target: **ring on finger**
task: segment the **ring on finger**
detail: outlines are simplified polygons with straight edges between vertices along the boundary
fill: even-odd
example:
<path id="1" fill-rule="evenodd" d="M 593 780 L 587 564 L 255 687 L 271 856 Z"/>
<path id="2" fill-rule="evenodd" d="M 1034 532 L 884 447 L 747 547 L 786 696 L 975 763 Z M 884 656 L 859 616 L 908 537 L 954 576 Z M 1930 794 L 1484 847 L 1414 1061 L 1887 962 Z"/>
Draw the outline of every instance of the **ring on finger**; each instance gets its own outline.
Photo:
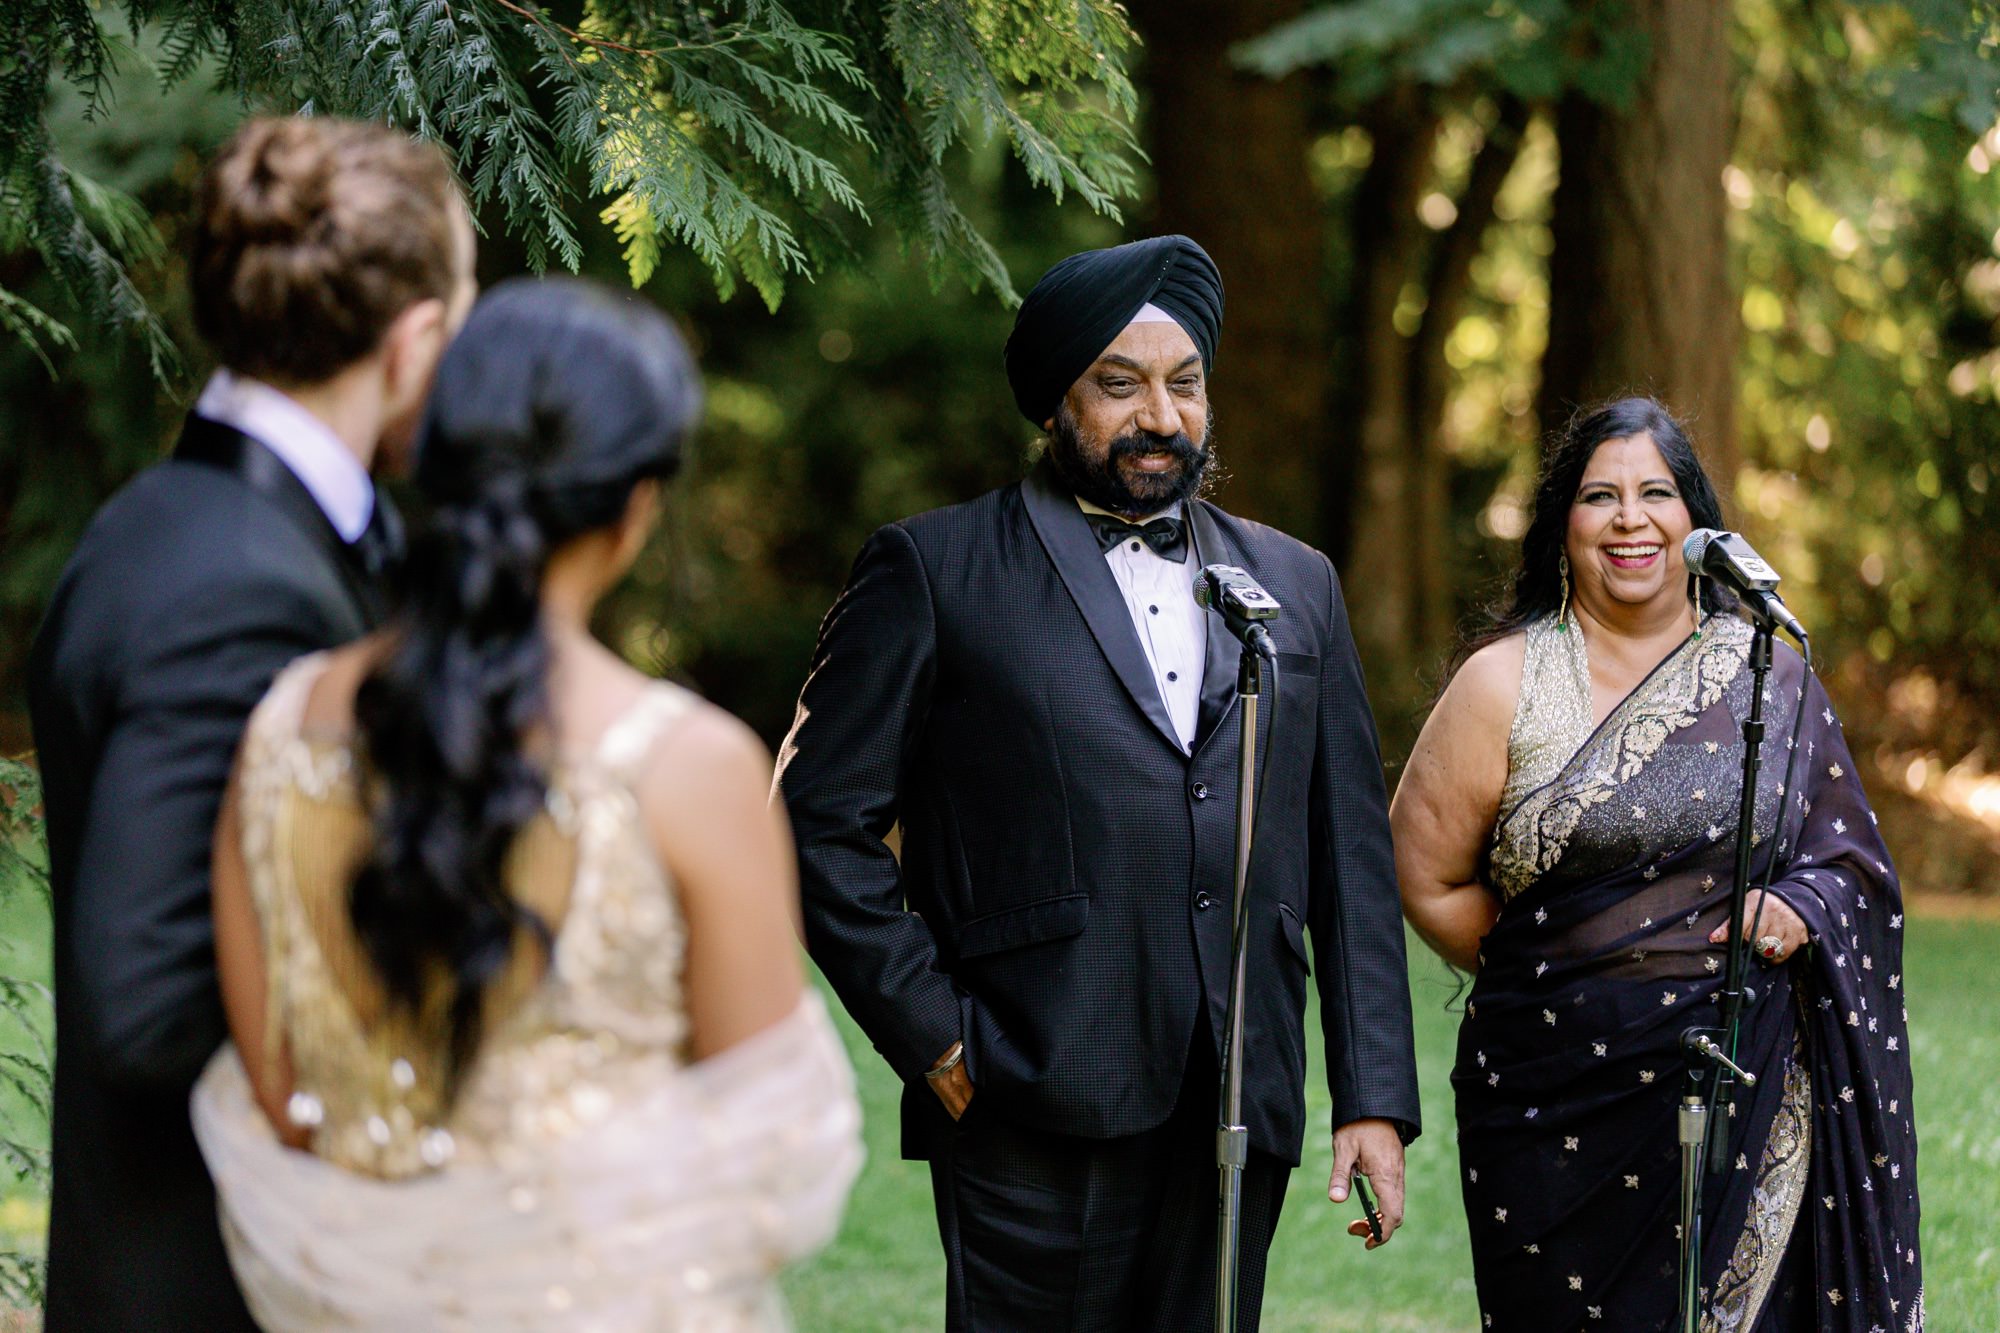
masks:
<path id="1" fill-rule="evenodd" d="M 1782 939 L 1776 935 L 1764 935 L 1757 940 L 1756 946 L 1759 953 L 1766 961 L 1776 961 L 1783 944 Z"/>

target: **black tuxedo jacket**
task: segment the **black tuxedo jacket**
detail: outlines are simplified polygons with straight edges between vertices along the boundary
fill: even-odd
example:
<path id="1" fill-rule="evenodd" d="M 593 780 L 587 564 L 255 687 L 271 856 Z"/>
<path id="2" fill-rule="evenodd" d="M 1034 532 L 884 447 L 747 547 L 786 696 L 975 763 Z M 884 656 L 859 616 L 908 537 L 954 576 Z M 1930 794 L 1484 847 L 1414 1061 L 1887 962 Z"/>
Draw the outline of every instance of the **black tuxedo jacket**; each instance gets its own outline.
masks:
<path id="1" fill-rule="evenodd" d="M 81 1330 L 218 1330 L 254 1328 L 232 1279 L 218 1230 L 213 1192 L 189 1125 L 188 1094 L 205 1063 L 227 1036 L 213 959 L 208 866 L 214 820 L 245 720 L 279 669 L 296 656 L 358 637 L 379 611 L 369 580 L 305 488 L 269 450 L 225 427 L 192 417 L 174 458 L 137 477 L 96 515 L 61 577 L 30 656 L 29 702 L 45 793 L 54 900 L 56 1042 L 46 1326 L 53 1333 Z"/>
<path id="2" fill-rule="evenodd" d="M 1239 753 L 1236 642 L 1211 619 L 1198 732 L 1192 755 L 1181 750 L 1120 591 L 1082 512 L 1043 466 L 1021 484 L 882 528 L 866 544 L 822 631 L 779 774 L 800 849 L 807 947 L 859 1023 L 905 1082 L 904 1153 L 921 1157 L 947 1121 L 921 1075 L 961 1038 L 978 1099 L 1010 1119 L 1092 1138 L 1128 1135 L 1162 1123 L 1173 1109 L 1203 1005 L 1210 1035 L 1225 1030 Z M 1267 691 L 1260 719 L 1261 823 L 1251 870 L 1244 1118 L 1254 1146 L 1296 1163 L 1304 1134 L 1305 990 L 1315 962 L 1335 1123 L 1385 1116 L 1414 1136 L 1419 1120 L 1403 934 L 1377 743 L 1337 579 L 1323 554 L 1199 501 L 1188 506 L 1195 551 L 1186 571 L 1217 561 L 1246 567 L 1283 606 L 1275 727 Z M 900 866 L 886 839 L 901 824 Z"/>

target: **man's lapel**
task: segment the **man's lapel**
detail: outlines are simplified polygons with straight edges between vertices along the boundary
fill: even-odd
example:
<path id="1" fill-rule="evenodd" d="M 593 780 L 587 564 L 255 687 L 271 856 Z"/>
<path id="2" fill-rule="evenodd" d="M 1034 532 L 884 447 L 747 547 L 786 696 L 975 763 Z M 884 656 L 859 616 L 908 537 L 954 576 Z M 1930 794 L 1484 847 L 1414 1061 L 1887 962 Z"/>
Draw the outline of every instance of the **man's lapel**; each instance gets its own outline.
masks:
<path id="1" fill-rule="evenodd" d="M 1156 729 L 1177 752 L 1185 754 L 1131 620 L 1130 613 L 1097 540 L 1075 498 L 1054 481 L 1046 461 L 1035 468 L 1021 486 L 1024 503 L 1036 533 L 1117 677 Z M 1196 568 L 1190 563 L 1188 577 L 1192 578 Z"/>
<path id="2" fill-rule="evenodd" d="M 384 604 L 381 585 L 364 571 L 355 551 L 344 541 L 308 489 L 279 457 L 258 441 L 227 425 L 190 413 L 173 455 L 177 460 L 198 463 L 229 471 L 288 515 L 293 524 L 325 551 L 366 624 L 372 626 L 380 620 Z"/>
<path id="3" fill-rule="evenodd" d="M 1240 651 L 1238 642 L 1227 630 L 1216 613 L 1204 611 L 1203 620 L 1207 633 L 1206 658 L 1194 748 L 1198 753 L 1234 706 Z M 1232 542 L 1227 540 L 1205 502 L 1191 499 L 1185 506 L 1192 536 L 1191 581 L 1203 566 L 1210 564 L 1244 565 L 1244 553 Z"/>

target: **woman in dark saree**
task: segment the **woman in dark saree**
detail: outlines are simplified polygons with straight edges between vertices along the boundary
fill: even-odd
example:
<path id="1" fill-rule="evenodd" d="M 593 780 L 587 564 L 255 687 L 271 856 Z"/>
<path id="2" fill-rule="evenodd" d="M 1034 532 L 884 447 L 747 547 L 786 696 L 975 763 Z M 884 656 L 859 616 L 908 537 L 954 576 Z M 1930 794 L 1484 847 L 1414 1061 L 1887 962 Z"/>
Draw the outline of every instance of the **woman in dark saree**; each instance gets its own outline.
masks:
<path id="1" fill-rule="evenodd" d="M 1694 526 L 1723 526 L 1715 494 L 1680 426 L 1653 400 L 1628 398 L 1579 417 L 1547 459 L 1510 606 L 1463 660 L 1425 728 L 1393 805 L 1399 872 L 1410 922 L 1446 960 L 1475 972 L 1453 1070 L 1462 1170 L 1483 1327 L 1503 1333 L 1675 1327 L 1679 1164 L 1674 1111 L 1685 1084 L 1681 1032 L 1719 1021 L 1752 630 L 1711 588 L 1691 602 L 1679 544 Z M 1703 1329 L 1727 1333 L 1803 1329 L 1882 1333 L 1924 1328 L 1899 885 L 1830 703 L 1797 654 L 1780 645 L 1769 682 L 1754 871 L 1772 857 L 1770 896 L 1750 895 L 1756 1001 L 1747 1011 L 1738 1059 L 1759 1078 L 1722 1121 L 1731 1168 L 1706 1183 Z"/>

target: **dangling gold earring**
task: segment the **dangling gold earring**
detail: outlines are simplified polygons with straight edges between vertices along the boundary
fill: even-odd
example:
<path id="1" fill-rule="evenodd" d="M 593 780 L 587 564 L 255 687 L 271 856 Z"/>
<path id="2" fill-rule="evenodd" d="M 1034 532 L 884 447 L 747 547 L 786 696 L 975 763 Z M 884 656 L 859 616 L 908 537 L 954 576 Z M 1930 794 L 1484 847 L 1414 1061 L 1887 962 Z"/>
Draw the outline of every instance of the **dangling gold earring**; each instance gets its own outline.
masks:
<path id="1" fill-rule="evenodd" d="M 1568 632 L 1567 612 L 1570 596 L 1569 564 L 1565 551 L 1559 558 L 1559 568 L 1561 583 L 1561 599 L 1556 620 L 1556 627 L 1559 632 Z"/>

